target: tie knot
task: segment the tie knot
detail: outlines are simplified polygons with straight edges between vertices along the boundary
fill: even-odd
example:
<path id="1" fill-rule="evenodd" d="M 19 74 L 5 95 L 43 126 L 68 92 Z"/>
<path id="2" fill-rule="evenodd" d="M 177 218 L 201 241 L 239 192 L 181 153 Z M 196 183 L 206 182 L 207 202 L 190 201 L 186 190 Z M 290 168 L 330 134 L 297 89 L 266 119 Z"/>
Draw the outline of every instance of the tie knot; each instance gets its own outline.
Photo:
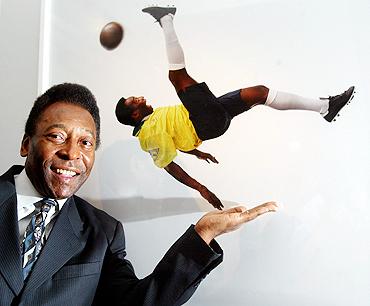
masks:
<path id="1" fill-rule="evenodd" d="M 40 201 L 41 203 L 41 211 L 44 212 L 49 212 L 50 208 L 53 206 L 57 206 L 58 204 L 55 199 L 45 198 Z"/>

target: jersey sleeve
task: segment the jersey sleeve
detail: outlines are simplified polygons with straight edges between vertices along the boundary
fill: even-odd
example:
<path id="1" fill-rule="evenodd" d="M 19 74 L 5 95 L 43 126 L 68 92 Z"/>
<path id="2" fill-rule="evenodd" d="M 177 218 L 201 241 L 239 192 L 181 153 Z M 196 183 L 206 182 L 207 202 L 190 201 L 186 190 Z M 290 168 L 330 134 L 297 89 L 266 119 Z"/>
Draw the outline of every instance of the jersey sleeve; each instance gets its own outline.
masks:
<path id="1" fill-rule="evenodd" d="M 173 161 L 177 154 L 177 150 L 173 141 L 169 134 L 165 133 L 153 135 L 141 141 L 141 145 L 142 149 L 150 154 L 152 158 L 155 165 L 160 168 L 164 168 Z"/>

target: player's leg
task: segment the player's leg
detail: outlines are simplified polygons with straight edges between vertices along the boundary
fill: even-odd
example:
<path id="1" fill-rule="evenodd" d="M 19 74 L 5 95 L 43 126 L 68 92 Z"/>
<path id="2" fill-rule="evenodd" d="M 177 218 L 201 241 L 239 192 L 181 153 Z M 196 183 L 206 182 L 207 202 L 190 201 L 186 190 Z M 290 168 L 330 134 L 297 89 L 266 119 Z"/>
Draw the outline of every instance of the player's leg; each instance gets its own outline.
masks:
<path id="1" fill-rule="evenodd" d="M 331 122 L 343 107 L 353 99 L 354 90 L 353 86 L 341 94 L 334 96 L 330 96 L 327 98 L 319 98 L 315 99 L 303 97 L 298 95 L 274 90 L 261 85 L 252 87 L 241 89 L 240 95 L 242 100 L 246 103 L 249 108 L 257 105 L 264 104 L 270 107 L 280 110 L 289 110 L 293 109 L 298 110 L 305 110 L 314 111 L 320 113 L 327 121 Z"/>
<path id="2" fill-rule="evenodd" d="M 269 90 L 266 86 L 260 85 L 256 86 L 241 89 L 240 92 L 240 96 L 243 102 L 250 108 L 256 105 L 263 104 L 265 104 L 266 101 L 268 96 Z"/>
<path id="3" fill-rule="evenodd" d="M 324 113 L 328 110 L 328 101 L 326 100 L 305 98 L 297 95 L 279 91 L 274 90 L 262 85 L 251 87 L 241 89 L 240 95 L 242 100 L 250 108 L 256 105 L 266 105 L 276 109 L 283 110 L 297 109 L 300 110 L 309 110 Z"/>
<path id="4" fill-rule="evenodd" d="M 149 7 L 142 10 L 148 13 L 156 19 L 161 25 L 164 35 L 168 61 L 169 63 L 169 79 L 175 88 L 182 103 L 189 113 L 189 117 L 193 124 L 198 136 L 202 140 L 208 140 L 222 135 L 227 129 L 230 123 L 229 116 L 223 107 L 218 103 L 216 98 L 205 83 L 198 83 L 186 72 L 185 64 L 184 53 L 176 34 L 173 23 L 173 16 L 175 12 L 175 8 L 171 7 Z"/>
<path id="5" fill-rule="evenodd" d="M 185 66 L 185 62 L 184 53 L 177 36 L 174 28 L 173 19 L 177 8 L 171 7 L 155 7 L 148 7 L 142 10 L 151 15 L 158 21 L 162 28 L 164 36 L 167 55 L 169 66 L 169 78 L 174 87 L 177 92 L 182 91 L 186 88 L 197 83 L 187 72 Z"/>

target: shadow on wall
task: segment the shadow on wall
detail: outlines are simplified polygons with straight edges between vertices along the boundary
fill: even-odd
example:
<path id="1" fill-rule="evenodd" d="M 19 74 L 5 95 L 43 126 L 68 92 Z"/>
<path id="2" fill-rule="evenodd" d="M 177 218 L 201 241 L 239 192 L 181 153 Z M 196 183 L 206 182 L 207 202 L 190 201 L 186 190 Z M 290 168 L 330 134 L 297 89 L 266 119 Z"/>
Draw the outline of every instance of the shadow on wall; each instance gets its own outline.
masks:
<path id="1" fill-rule="evenodd" d="M 99 192 L 95 197 L 94 193 L 84 197 L 96 206 L 101 208 L 118 219 L 124 222 L 129 222 L 153 219 L 163 217 L 209 211 L 214 208 L 202 198 L 194 197 L 193 191 L 182 185 L 166 173 L 165 170 L 157 168 L 153 163 L 148 153 L 144 152 L 140 149 L 140 145 L 134 137 L 130 139 L 117 141 L 102 150 L 98 163 L 98 175 L 99 179 L 96 190 L 92 192 Z M 237 203 L 222 200 L 225 208 L 238 205 Z"/>
<path id="2" fill-rule="evenodd" d="M 200 212 L 207 212 L 213 209 L 211 205 L 201 198 L 167 198 L 159 199 L 139 197 L 130 197 L 132 198 L 112 199 L 108 199 L 99 201 L 99 206 L 101 206 L 104 211 L 112 215 L 117 219 L 125 223 L 130 222 L 148 220 L 157 218 L 195 213 Z M 222 201 L 226 210 L 226 208 L 238 205 L 237 203 L 229 201 Z M 96 200 L 92 199 L 86 199 L 91 203 L 96 203 Z"/>

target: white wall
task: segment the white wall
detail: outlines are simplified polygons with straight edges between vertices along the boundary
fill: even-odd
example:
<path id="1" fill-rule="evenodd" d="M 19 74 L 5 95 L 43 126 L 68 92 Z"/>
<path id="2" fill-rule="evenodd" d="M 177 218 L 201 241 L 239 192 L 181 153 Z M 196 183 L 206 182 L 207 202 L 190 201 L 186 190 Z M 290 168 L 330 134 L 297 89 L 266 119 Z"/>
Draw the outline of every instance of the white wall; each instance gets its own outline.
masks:
<path id="1" fill-rule="evenodd" d="M 282 207 L 280 212 L 249 224 L 239 231 L 218 239 L 225 251 L 225 262 L 207 277 L 188 305 L 267 306 L 271 305 L 366 306 L 370 298 L 370 245 L 367 234 L 370 229 L 370 125 L 366 115 L 370 112 L 369 97 L 370 43 L 366 36 L 370 29 L 368 0 L 310 1 L 276 0 L 266 1 L 200 1 L 172 1 L 178 8 L 174 23 L 184 49 L 189 73 L 199 81 L 205 80 L 216 95 L 241 87 L 259 84 L 312 97 L 338 94 L 354 83 L 357 87 L 355 99 L 335 123 L 329 124 L 316 114 L 297 111 L 280 112 L 260 106 L 235 119 L 226 135 L 203 144 L 201 148 L 214 154 L 220 161 L 220 165 L 209 165 L 188 156 L 178 156 L 177 161 L 195 177 L 206 184 L 228 205 L 239 203 L 252 206 L 268 200 L 277 200 Z M 50 40 L 46 48 L 50 54 L 48 74 L 41 77 L 51 85 L 66 81 L 84 83 L 95 93 L 101 108 L 103 146 L 98 152 L 94 173 L 81 193 L 125 223 L 129 255 L 140 277 L 149 273 L 173 241 L 210 206 L 200 199 L 198 194 L 176 182 L 163 171 L 155 168 L 150 159 L 140 148 L 130 129 L 118 124 L 114 116 L 115 104 L 119 96 L 144 95 L 155 106 L 180 103 L 167 79 L 167 65 L 161 28 L 140 11 L 148 2 L 97 1 L 66 0 L 50 2 L 50 23 L 44 25 L 50 32 Z M 125 29 L 124 41 L 115 51 L 107 51 L 99 46 L 99 31 L 109 21 L 120 21 Z M 19 121 L 29 108 L 29 99 L 23 99 L 24 113 L 18 114 L 16 104 L 11 104 L 8 116 L 1 114 L 1 124 L 11 117 Z M 21 135 L 16 131 L 10 136 L 2 124 L 1 140 L 17 147 Z M 14 151 L 8 149 L 0 167 L 5 169 Z M 2 91 L 18 92 L 14 85 L 7 87 L 1 82 Z"/>
<path id="2" fill-rule="evenodd" d="M 0 166 L 1 172 L 6 171 L 10 163 L 18 163 L 22 162 L 19 156 L 19 146 L 27 115 L 33 102 L 37 95 L 38 83 L 39 49 L 40 17 L 40 9 L 41 5 L 39 1 L 3 0 L 0 3 L 0 83 L 1 88 L 0 92 L 1 114 L 0 126 L 2 147 Z"/>

